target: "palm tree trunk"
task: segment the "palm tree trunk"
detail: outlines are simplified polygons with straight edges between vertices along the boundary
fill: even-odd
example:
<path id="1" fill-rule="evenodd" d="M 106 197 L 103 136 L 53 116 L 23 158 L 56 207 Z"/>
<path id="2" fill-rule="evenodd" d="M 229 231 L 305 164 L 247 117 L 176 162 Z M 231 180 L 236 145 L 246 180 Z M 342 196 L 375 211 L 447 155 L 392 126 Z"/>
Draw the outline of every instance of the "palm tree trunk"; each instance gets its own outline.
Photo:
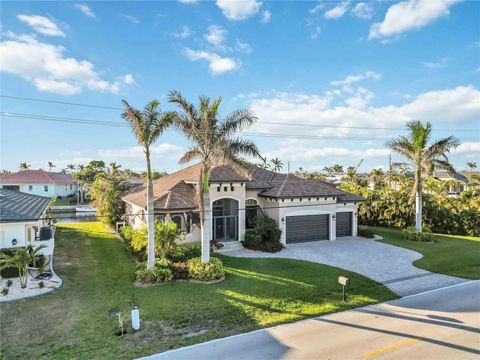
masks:
<path id="1" fill-rule="evenodd" d="M 153 186 L 151 173 L 150 154 L 148 146 L 145 150 L 147 165 L 147 221 L 148 235 L 147 258 L 147 269 L 151 269 L 154 267 L 155 263 L 154 234 L 154 208 L 153 201 L 154 203 L 153 194 Z"/>
<path id="2" fill-rule="evenodd" d="M 416 174 L 416 178 L 417 178 L 416 182 L 417 186 L 416 191 L 416 198 L 415 196 L 416 204 L 416 231 L 421 233 L 422 229 L 422 185 L 421 170 L 417 167 Z"/>
<path id="3" fill-rule="evenodd" d="M 208 203 L 208 170 L 206 167 L 202 167 L 199 182 L 199 207 L 200 215 L 199 213 L 201 228 L 201 259 L 202 263 L 208 263 L 210 254 L 210 225 L 211 213 L 205 210 L 205 203 L 209 204 Z"/>

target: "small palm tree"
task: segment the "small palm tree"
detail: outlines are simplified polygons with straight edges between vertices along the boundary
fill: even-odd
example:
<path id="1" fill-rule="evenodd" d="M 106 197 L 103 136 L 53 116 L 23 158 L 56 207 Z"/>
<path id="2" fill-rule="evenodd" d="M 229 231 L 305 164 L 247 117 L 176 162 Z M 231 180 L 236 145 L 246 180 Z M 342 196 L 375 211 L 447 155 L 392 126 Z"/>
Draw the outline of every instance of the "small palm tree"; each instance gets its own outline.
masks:
<path id="1" fill-rule="evenodd" d="M 31 166 L 31 165 L 25 162 L 21 163 L 20 162 L 19 167 L 20 171 L 24 171 L 29 169 Z"/>
<path id="2" fill-rule="evenodd" d="M 56 166 L 53 162 L 49 161 L 48 160 L 48 165 L 49 171 L 50 173 L 55 166 L 56 168 Z"/>
<path id="3" fill-rule="evenodd" d="M 112 174 L 116 174 L 119 170 L 121 167 L 121 165 L 120 165 L 115 162 L 112 162 L 108 165 L 110 165 L 110 171 Z"/>
<path id="4" fill-rule="evenodd" d="M 282 169 L 284 164 L 283 163 L 278 157 L 275 158 L 270 160 L 270 161 L 272 165 L 271 167 L 274 172 L 278 172 Z"/>
<path id="5" fill-rule="evenodd" d="M 436 168 L 446 170 L 453 174 L 455 171 L 448 159 L 447 154 L 453 149 L 458 146 L 459 142 L 455 137 L 451 136 L 437 141 L 430 145 L 429 143 L 431 132 L 431 125 L 428 121 L 424 126 L 420 121 L 412 121 L 405 124 L 409 133 L 408 136 L 401 136 L 386 143 L 387 147 L 406 158 L 411 162 L 415 169 L 414 176 L 414 185 L 412 194 L 415 194 L 416 204 L 416 228 L 417 232 L 422 232 L 422 185 L 423 173 L 432 174 Z"/>
<path id="6" fill-rule="evenodd" d="M 466 164 L 470 171 L 474 171 L 477 167 L 477 163 L 475 162 L 467 162 L 467 164 Z"/>
<path id="7" fill-rule="evenodd" d="M 374 188 L 375 190 L 379 188 L 383 183 L 385 175 L 384 171 L 382 169 L 378 168 L 379 169 L 373 169 L 370 173 L 370 178 L 372 179 L 374 186 Z"/>
<path id="8" fill-rule="evenodd" d="M 262 162 L 257 163 L 256 166 L 263 169 L 268 169 L 267 158 L 265 157 L 260 157 L 261 161 Z"/>
<path id="9" fill-rule="evenodd" d="M 139 145 L 143 146 L 147 164 L 147 213 L 148 245 L 147 269 L 153 268 L 155 263 L 154 225 L 154 214 L 152 172 L 151 168 L 150 151 L 151 146 L 172 123 L 172 118 L 171 113 L 162 113 L 159 108 L 160 104 L 159 100 L 152 100 L 145 106 L 143 110 L 139 110 L 131 107 L 127 101 L 122 100 L 125 110 L 121 115 L 130 125 L 133 133 Z"/>
<path id="10" fill-rule="evenodd" d="M 67 170 L 71 173 L 73 173 L 73 169 L 74 171 L 76 167 L 74 166 L 76 165 L 71 164 L 67 164 L 66 167 Z"/>
<path id="11" fill-rule="evenodd" d="M 219 119 L 218 111 L 221 101 L 220 97 L 212 101 L 206 97 L 200 97 L 198 109 L 194 104 L 188 102 L 177 90 L 169 93 L 169 101 L 179 106 L 181 112 L 175 115 L 175 124 L 193 144 L 180 160 L 180 163 L 187 163 L 195 159 L 200 160 L 201 164 L 201 171 L 198 182 L 197 191 L 201 228 L 202 262 L 209 262 L 210 238 L 205 235 L 205 218 L 204 213 L 205 209 L 204 204 L 208 203 L 209 181 L 209 172 L 215 165 L 228 164 L 242 172 L 246 172 L 247 166 L 241 158 L 242 155 L 261 158 L 258 148 L 252 141 L 232 137 L 238 132 L 253 124 L 258 118 L 249 110 L 241 109 L 233 111 L 222 120 Z"/>
<path id="12" fill-rule="evenodd" d="M 27 267 L 31 264 L 35 264 L 35 259 L 37 255 L 40 250 L 46 247 L 44 244 L 35 248 L 31 245 L 26 246 L 28 247 L 22 248 L 15 248 L 11 254 L 0 253 L 0 270 L 7 268 L 17 268 L 19 274 L 20 280 L 21 288 L 26 288 L 28 283 L 28 274 Z"/>

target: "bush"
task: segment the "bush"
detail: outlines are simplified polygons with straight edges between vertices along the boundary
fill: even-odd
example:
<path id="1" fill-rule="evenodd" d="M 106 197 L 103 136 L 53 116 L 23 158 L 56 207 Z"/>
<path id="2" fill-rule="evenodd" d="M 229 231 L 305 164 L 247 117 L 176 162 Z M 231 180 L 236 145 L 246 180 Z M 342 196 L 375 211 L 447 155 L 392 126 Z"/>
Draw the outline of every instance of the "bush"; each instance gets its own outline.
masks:
<path id="1" fill-rule="evenodd" d="M 211 258 L 208 263 L 202 263 L 200 257 L 189 260 L 187 264 L 189 278 L 202 281 L 208 281 L 215 280 L 220 278 L 225 275 L 223 264 L 220 259 L 216 258 Z"/>
<path id="2" fill-rule="evenodd" d="M 188 271 L 188 267 L 186 262 L 175 262 L 170 265 L 170 269 L 172 273 L 174 279 L 187 279 L 189 274 Z"/>
<path id="3" fill-rule="evenodd" d="M 3 278 L 14 278 L 19 277 L 19 273 L 17 268 L 15 267 L 6 267 L 8 268 L 1 269 L 0 272 L 0 276 Z M 13 251 L 11 250 L 2 250 L 0 253 L 11 256 L 13 255 Z"/>
<path id="4" fill-rule="evenodd" d="M 171 264 L 171 261 L 165 258 L 161 258 L 163 259 L 156 259 L 155 263 L 155 267 L 160 268 L 169 268 Z"/>
<path id="5" fill-rule="evenodd" d="M 403 239 L 408 241 L 427 242 L 431 242 L 432 240 L 432 233 L 428 228 L 424 228 L 422 232 L 417 232 L 415 228 L 416 227 L 409 227 L 403 230 L 402 231 L 402 235 Z"/>
<path id="6" fill-rule="evenodd" d="M 9 279 L 9 281 L 8 279 L 6 283 L 7 287 L 11 287 L 13 283 L 12 280 Z"/>
<path id="7" fill-rule="evenodd" d="M 8 287 L 4 287 L 1 292 L 3 296 L 4 294 L 4 296 L 8 295 L 9 291 L 9 288 Z"/>
<path id="8" fill-rule="evenodd" d="M 173 277 L 170 269 L 158 267 L 154 267 L 153 269 L 147 269 L 143 268 L 136 271 L 136 278 L 140 283 L 147 284 L 156 284 L 163 283 L 171 281 Z"/>
<path id="9" fill-rule="evenodd" d="M 365 229 L 359 228 L 357 234 L 358 236 L 367 238 L 371 239 L 375 237 L 375 234 L 371 231 L 367 229 Z"/>
<path id="10" fill-rule="evenodd" d="M 254 221 L 254 227 L 246 231 L 244 241 L 241 242 L 246 248 L 268 252 L 277 252 L 283 249 L 283 245 L 280 243 L 281 231 L 274 220 L 266 216 L 256 217 Z"/>
<path id="11" fill-rule="evenodd" d="M 43 281 L 40 281 L 38 284 L 39 288 L 41 289 L 45 287 L 45 285 Z"/>
<path id="12" fill-rule="evenodd" d="M 201 242 L 192 242 L 190 243 L 185 243 L 177 246 L 168 253 L 167 258 L 174 262 L 185 262 L 192 258 L 201 257 Z"/>

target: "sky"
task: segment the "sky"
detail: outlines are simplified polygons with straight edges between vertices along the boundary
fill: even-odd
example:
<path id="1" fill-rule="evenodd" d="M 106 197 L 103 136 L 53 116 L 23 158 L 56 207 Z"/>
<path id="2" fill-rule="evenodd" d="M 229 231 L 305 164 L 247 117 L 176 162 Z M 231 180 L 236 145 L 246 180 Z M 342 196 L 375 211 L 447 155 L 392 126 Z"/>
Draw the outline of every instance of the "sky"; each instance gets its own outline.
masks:
<path id="1" fill-rule="evenodd" d="M 263 155 L 269 159 L 278 157 L 294 171 L 300 167 L 314 171 L 337 163 L 346 167 L 360 164 L 359 171 L 388 166 L 390 151 L 384 147 L 387 139 L 404 134 L 405 122 L 413 120 L 429 121 L 433 127 L 432 140 L 453 135 L 462 143 L 449 157 L 458 170 L 464 170 L 467 162 L 480 160 L 480 1 L 422 0 L 357 2 L 351 1 L 205 1 L 183 0 L 156 2 L 70 1 L 2 2 L 0 52 L 1 74 L 1 169 L 17 170 L 20 162 L 30 163 L 32 169 L 47 168 L 47 161 L 55 162 L 58 171 L 68 164 L 84 164 L 93 159 L 119 163 L 125 168 L 140 170 L 145 168 L 144 155 L 121 116 L 122 98 L 139 109 L 152 99 L 159 99 L 163 111 L 176 109 L 167 100 L 168 91 L 177 89 L 191 102 L 197 102 L 198 96 L 222 97 L 220 112 L 221 117 L 238 108 L 252 109 L 259 121 L 245 132 L 244 137 L 255 141 Z M 168 130 L 154 143 L 152 164 L 154 169 L 169 172 L 179 169 L 178 160 L 189 147 L 189 142 L 174 130 Z M 68 121 L 64 118 L 113 122 L 121 126 L 104 126 Z M 393 161 L 402 161 L 400 157 L 393 155 Z"/>

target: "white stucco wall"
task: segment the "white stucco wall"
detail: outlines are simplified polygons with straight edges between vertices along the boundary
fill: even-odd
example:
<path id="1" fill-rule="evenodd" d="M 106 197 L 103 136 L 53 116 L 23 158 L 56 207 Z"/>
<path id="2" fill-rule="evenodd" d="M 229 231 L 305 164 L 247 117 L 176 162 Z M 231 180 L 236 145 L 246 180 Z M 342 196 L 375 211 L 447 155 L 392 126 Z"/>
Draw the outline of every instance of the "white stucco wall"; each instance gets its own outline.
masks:
<path id="1" fill-rule="evenodd" d="M 75 194 L 77 188 L 75 184 L 69 185 L 40 184 L 24 184 L 20 185 L 10 184 L 3 184 L 3 186 L 19 186 L 19 190 L 22 192 L 35 195 L 47 197 L 56 197 L 61 196 L 63 197 Z M 45 191 L 45 186 L 47 186 L 49 190 Z"/>

